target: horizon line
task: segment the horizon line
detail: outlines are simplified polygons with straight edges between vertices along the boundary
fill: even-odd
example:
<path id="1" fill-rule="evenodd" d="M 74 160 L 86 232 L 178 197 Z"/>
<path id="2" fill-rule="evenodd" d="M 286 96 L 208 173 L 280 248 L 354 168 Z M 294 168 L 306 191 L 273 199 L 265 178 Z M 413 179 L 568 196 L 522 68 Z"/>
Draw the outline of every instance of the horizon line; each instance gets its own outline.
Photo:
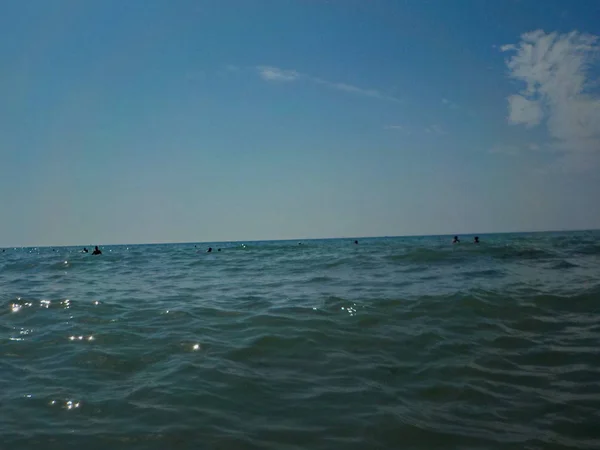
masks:
<path id="1" fill-rule="evenodd" d="M 363 236 L 316 237 L 310 238 L 261 239 L 237 240 L 192 241 L 158 242 L 134 243 L 82 244 L 40 245 L 0 246 L 0 249 L 33 248 L 56 248 L 97 246 L 101 247 L 118 246 L 170 245 L 199 244 L 232 243 L 269 242 L 304 241 L 331 240 L 341 240 L 346 239 L 350 240 L 369 239 L 394 238 L 438 237 L 455 236 L 476 236 L 510 234 L 530 234 L 553 233 L 586 232 L 600 231 L 600 228 L 584 228 L 580 229 L 544 230 L 509 231 L 493 232 L 471 232 L 459 233 L 437 234 L 417 234 L 395 235 Z"/>

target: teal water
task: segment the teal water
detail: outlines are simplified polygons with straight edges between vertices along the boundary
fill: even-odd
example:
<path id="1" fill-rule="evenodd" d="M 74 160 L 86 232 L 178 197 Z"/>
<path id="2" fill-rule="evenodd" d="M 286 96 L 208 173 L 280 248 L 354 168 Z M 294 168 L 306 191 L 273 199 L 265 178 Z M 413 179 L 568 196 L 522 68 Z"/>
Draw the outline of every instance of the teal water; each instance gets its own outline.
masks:
<path id="1" fill-rule="evenodd" d="M 11 248 L 0 254 L 0 449 L 492 449 L 599 449 L 600 441 L 600 232 L 483 235 L 478 247 L 466 235 L 460 245 L 451 245 L 449 237 L 393 238 L 331 240 L 228 243 L 101 247 L 104 255 L 80 254 L 80 248 Z M 222 252 L 203 253 L 209 245 Z"/>

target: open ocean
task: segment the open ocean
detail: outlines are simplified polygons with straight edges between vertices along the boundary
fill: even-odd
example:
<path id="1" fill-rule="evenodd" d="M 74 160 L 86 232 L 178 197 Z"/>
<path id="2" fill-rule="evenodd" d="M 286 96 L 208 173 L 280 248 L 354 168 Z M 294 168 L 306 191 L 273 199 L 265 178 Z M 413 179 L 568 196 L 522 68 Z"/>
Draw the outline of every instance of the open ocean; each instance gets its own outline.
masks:
<path id="1" fill-rule="evenodd" d="M 463 236 L 461 245 L 451 245 L 451 237 L 372 238 L 319 240 L 192 244 L 102 246 L 103 256 L 79 253 L 82 247 L 10 248 L 0 255 L 0 450 L 176 449 L 600 449 L 600 232 L 519 234 L 481 235 L 481 245 L 473 245 L 471 236 Z"/>

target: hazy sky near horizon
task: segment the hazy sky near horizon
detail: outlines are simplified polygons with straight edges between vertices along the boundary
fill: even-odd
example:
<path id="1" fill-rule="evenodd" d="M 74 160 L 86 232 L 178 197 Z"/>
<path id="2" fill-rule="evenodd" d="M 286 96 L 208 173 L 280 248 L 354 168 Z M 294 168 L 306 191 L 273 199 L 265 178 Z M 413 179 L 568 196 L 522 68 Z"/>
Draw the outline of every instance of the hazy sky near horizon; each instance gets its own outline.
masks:
<path id="1" fill-rule="evenodd" d="M 0 23 L 0 246 L 173 242 L 422 234 L 456 234 L 530 230 L 600 228 L 600 1 L 436 1 L 284 0 L 154 1 L 29 0 L 3 2 Z"/>

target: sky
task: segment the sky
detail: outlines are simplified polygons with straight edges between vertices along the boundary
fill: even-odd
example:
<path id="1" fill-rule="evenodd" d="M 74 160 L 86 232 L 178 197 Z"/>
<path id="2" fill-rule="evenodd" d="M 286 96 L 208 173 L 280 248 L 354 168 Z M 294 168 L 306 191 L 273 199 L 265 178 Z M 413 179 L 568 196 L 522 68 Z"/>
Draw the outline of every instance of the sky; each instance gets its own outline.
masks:
<path id="1" fill-rule="evenodd" d="M 13 0 L 3 3 L 0 18 L 0 246 L 16 246 L 219 241 L 476 233 L 600 228 L 600 3 L 596 0 L 563 1 L 261 0 L 166 1 Z"/>

